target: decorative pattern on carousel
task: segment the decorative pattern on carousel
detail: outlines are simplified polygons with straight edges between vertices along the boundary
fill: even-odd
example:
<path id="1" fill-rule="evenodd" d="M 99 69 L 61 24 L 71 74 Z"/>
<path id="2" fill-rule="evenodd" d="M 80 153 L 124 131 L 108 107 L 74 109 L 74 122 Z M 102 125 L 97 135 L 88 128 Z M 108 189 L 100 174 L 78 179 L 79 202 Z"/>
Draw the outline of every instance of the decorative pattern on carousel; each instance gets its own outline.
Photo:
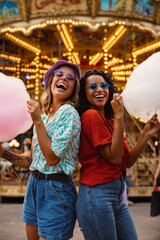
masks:
<path id="1" fill-rule="evenodd" d="M 47 0 L 42 1 L 40 0 L 33 0 L 31 4 L 31 14 L 37 14 L 44 13 L 48 15 L 61 15 L 62 13 L 66 15 L 66 14 L 77 11 L 82 11 L 87 10 L 87 8 L 86 1 L 84 0 Z"/>
<path id="2" fill-rule="evenodd" d="M 102 0 L 101 3 L 101 9 L 106 11 L 109 10 L 116 10 L 120 8 L 122 5 L 123 7 L 123 4 L 127 1 L 123 0 L 111 0 L 105 1 L 107 0 Z"/>
<path id="3" fill-rule="evenodd" d="M 92 17 L 96 17 L 99 9 L 100 9 L 100 3 L 101 5 L 100 0 L 89 0 L 87 1 L 88 3 L 88 8 L 90 13 Z"/>
<path id="4" fill-rule="evenodd" d="M 134 0 L 134 6 L 140 14 L 151 16 L 153 15 L 153 1 L 149 0 Z"/>
<path id="5" fill-rule="evenodd" d="M 2 17 L 6 18 L 18 16 L 20 15 L 20 12 L 17 4 L 15 0 L 15 2 L 6 0 L 3 1 L 3 0 L 0 3 L 0 15 L 2 15 Z"/>

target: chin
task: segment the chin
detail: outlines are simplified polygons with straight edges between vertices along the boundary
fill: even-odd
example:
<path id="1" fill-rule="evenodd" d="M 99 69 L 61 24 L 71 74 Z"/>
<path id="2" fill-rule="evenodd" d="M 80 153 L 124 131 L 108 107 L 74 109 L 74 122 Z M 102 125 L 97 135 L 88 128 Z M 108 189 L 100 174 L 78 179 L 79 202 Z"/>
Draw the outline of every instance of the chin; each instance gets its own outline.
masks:
<path id="1" fill-rule="evenodd" d="M 105 107 L 105 104 L 107 103 L 96 103 L 95 106 L 100 107 Z"/>

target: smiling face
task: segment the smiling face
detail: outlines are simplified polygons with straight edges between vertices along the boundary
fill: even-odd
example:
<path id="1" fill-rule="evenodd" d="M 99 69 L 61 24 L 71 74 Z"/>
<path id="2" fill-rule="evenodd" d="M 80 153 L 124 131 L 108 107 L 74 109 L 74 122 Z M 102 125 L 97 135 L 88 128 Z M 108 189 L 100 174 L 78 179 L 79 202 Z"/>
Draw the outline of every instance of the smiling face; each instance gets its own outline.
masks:
<path id="1" fill-rule="evenodd" d="M 75 73 L 73 69 L 67 66 L 62 66 L 56 70 L 54 75 L 53 78 L 51 85 L 51 90 L 53 97 L 53 99 L 59 102 L 60 103 L 62 103 L 71 96 L 74 90 L 75 86 L 77 80 L 72 78 L 70 78 L 70 74 L 75 75 Z M 59 71 L 59 72 L 57 71 L 58 69 Z M 69 79 L 68 77 L 69 75 Z"/>
<path id="2" fill-rule="evenodd" d="M 96 110 L 100 112 L 104 115 L 104 110 L 105 104 L 106 104 L 109 97 L 109 89 L 104 90 L 104 89 L 101 88 L 101 83 L 106 82 L 102 76 L 98 75 L 92 75 L 87 78 L 85 88 L 86 97 L 89 103 L 91 108 Z M 97 85 L 97 89 L 93 91 L 94 90 L 91 90 L 89 86 L 90 86 L 91 83 L 95 83 Z"/>

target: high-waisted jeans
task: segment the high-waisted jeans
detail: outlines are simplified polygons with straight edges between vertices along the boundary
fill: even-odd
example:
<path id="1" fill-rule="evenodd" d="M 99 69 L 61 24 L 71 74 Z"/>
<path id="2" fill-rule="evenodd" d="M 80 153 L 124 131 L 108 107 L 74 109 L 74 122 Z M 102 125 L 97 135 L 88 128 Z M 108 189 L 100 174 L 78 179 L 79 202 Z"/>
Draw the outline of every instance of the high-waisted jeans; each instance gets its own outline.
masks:
<path id="1" fill-rule="evenodd" d="M 82 183 L 79 190 L 78 197 L 76 205 L 76 212 L 80 227 L 83 233 L 85 240 L 136 240 L 138 239 L 133 221 L 127 206 L 123 200 L 122 201 L 122 196 L 124 188 L 124 181 L 122 176 L 116 180 L 110 183 L 100 184 L 92 187 L 88 187 Z"/>

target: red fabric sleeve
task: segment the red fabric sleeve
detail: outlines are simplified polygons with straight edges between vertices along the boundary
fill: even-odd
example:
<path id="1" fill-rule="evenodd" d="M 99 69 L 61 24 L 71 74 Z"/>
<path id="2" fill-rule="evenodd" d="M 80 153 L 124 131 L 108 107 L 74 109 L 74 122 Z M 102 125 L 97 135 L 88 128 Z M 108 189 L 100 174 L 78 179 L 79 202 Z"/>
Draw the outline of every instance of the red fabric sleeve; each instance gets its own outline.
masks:
<path id="1" fill-rule="evenodd" d="M 89 110 L 87 110 L 82 116 L 81 120 L 82 128 L 84 133 L 87 137 L 89 141 L 95 149 L 97 146 L 104 145 L 111 142 L 111 138 L 112 136 L 110 131 L 108 127 L 105 119 L 98 111 L 91 109 Z"/>

